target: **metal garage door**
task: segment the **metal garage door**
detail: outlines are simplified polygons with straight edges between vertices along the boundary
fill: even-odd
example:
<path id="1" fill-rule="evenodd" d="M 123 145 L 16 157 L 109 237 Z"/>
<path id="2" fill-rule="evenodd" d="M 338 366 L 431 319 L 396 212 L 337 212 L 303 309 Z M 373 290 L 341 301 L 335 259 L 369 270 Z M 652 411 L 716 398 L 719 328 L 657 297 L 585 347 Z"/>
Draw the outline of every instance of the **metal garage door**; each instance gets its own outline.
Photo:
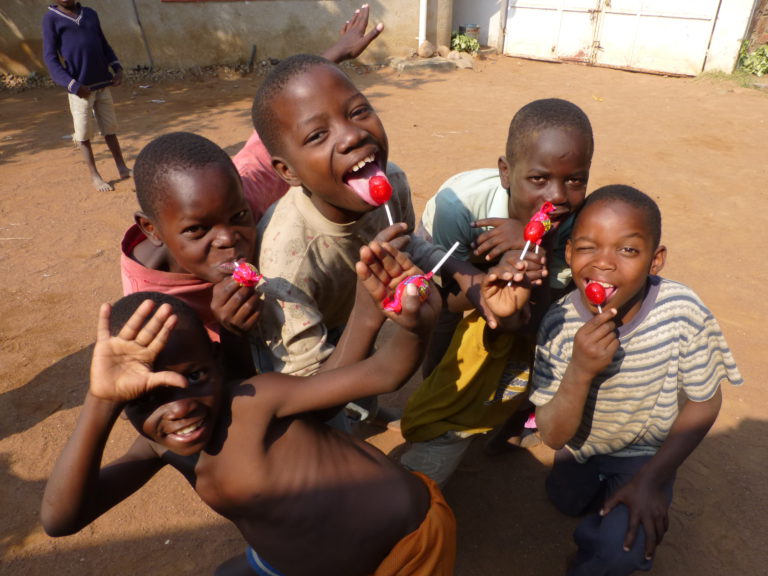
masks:
<path id="1" fill-rule="evenodd" d="M 702 71 L 721 0 L 508 0 L 504 47 L 504 53 L 516 56 L 561 60 L 574 60 L 593 64 L 640 70 L 695 75 Z"/>

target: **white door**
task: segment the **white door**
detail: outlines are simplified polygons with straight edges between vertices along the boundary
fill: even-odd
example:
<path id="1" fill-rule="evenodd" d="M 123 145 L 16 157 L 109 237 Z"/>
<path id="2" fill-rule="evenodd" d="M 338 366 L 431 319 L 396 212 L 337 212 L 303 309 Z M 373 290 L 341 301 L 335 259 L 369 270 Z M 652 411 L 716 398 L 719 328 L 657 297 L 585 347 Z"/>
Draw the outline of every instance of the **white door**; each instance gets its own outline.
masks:
<path id="1" fill-rule="evenodd" d="M 702 71 L 721 0 L 509 0 L 508 5 L 504 46 L 504 52 L 509 55 L 558 60 L 571 60 L 630 69 L 694 75 Z"/>

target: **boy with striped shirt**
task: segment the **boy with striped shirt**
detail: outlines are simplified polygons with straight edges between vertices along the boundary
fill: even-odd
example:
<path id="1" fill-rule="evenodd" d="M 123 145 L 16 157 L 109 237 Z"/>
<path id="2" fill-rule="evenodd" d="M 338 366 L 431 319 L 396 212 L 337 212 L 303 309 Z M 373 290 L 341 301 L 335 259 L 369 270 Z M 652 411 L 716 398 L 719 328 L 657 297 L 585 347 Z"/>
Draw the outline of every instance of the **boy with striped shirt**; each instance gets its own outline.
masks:
<path id="1" fill-rule="evenodd" d="M 720 382 L 741 385 L 743 381 L 716 320 L 693 291 L 683 285 L 657 276 L 665 262 L 666 248 L 660 244 L 661 215 L 653 199 L 629 186 L 606 186 L 590 195 L 577 219 L 565 252 L 577 288 L 550 308 L 540 327 L 530 400 L 537 406 L 536 419 L 544 443 L 557 450 L 547 485 L 548 496 L 563 513 L 585 516 L 573 535 L 579 550 L 569 565 L 568 575 L 624 574 L 651 569 L 653 555 L 669 525 L 668 513 L 676 470 L 699 444 L 717 418 L 722 400 Z M 606 301 L 598 308 L 585 295 L 585 287 L 594 281 L 604 286 Z M 685 398 L 682 404 L 677 403 L 680 392 Z"/>

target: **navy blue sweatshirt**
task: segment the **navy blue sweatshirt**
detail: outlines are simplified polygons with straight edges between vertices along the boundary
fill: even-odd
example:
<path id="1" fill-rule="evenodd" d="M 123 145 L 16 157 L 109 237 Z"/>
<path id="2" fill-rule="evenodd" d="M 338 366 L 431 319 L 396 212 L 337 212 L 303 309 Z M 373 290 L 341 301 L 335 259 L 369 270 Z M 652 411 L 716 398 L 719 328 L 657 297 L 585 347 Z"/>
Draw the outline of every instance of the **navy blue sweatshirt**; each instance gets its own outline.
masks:
<path id="1" fill-rule="evenodd" d="M 75 8 L 78 15 L 74 18 L 58 9 L 56 5 L 50 6 L 43 18 L 43 57 L 51 76 L 55 83 L 66 88 L 71 93 L 76 94 L 82 84 L 93 90 L 105 87 L 112 84 L 113 73 L 121 69 L 117 57 L 103 34 L 97 13 L 91 8 L 83 7 L 78 3 Z"/>

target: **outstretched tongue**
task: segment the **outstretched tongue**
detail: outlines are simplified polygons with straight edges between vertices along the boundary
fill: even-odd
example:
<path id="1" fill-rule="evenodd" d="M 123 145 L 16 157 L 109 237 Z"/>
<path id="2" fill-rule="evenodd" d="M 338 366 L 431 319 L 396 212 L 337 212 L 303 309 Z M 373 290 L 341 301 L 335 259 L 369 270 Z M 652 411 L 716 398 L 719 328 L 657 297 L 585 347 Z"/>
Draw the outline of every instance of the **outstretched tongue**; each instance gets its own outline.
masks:
<path id="1" fill-rule="evenodd" d="M 374 206 L 379 206 L 384 204 L 390 199 L 392 192 L 391 186 L 384 172 L 374 163 L 369 163 L 353 174 L 347 180 L 347 184 L 351 186 L 358 196 L 367 203 Z"/>

